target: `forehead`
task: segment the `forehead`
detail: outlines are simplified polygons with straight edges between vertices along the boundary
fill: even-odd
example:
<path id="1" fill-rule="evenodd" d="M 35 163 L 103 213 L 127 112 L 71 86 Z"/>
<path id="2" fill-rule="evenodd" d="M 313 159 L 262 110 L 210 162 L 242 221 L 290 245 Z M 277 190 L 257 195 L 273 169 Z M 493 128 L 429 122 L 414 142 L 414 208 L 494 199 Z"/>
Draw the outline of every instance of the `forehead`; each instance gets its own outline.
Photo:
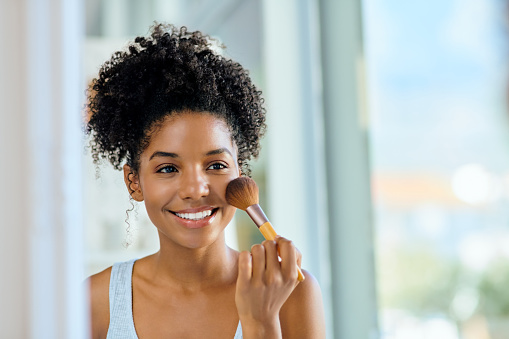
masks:
<path id="1" fill-rule="evenodd" d="M 209 113 L 203 113 L 188 112 L 171 115 L 164 119 L 152 133 L 149 144 L 146 151 L 152 151 L 156 148 L 159 150 L 170 150 L 176 153 L 179 149 L 183 152 L 201 151 L 210 150 L 222 147 L 226 147 L 233 151 L 234 146 L 230 130 L 224 120 Z"/>

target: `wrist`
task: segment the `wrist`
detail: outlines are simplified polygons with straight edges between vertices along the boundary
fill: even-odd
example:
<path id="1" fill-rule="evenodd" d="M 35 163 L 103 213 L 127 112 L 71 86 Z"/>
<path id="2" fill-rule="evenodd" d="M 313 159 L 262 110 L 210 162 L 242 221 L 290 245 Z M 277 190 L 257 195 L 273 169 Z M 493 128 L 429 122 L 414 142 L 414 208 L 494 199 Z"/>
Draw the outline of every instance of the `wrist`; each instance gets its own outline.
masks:
<path id="1" fill-rule="evenodd" d="M 278 339 L 282 338 L 282 336 L 279 318 L 280 317 L 276 316 L 264 320 L 247 317 L 240 318 L 242 329 L 243 339 L 254 339 L 258 338 L 269 339 Z"/>

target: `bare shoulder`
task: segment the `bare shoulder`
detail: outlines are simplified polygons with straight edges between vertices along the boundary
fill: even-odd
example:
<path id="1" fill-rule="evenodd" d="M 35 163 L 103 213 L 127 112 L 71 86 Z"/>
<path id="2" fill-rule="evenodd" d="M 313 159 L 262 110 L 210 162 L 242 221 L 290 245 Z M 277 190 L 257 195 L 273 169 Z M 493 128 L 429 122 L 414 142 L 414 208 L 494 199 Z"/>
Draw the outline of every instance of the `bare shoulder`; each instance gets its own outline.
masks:
<path id="1" fill-rule="evenodd" d="M 280 312 L 280 318 L 283 338 L 297 339 L 312 338 L 325 338 L 325 318 L 321 291 L 317 280 L 312 274 L 304 270 L 302 270 L 305 277 L 304 281 L 299 283 L 283 306 Z"/>
<path id="2" fill-rule="evenodd" d="M 90 306 L 91 316 L 91 330 L 92 338 L 106 338 L 106 336 L 109 324 L 109 286 L 111 271 L 111 267 L 89 277 L 85 282 L 89 287 Z"/>

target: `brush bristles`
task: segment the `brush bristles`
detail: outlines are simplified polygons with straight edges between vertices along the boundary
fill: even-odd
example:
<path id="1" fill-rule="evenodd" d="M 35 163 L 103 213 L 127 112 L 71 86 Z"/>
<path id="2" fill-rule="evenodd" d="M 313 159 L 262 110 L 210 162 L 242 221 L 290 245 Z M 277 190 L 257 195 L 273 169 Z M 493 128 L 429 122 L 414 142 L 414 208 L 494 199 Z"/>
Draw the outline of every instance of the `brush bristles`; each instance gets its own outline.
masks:
<path id="1" fill-rule="evenodd" d="M 258 187 L 255 181 L 248 177 L 238 177 L 229 183 L 226 189 L 226 199 L 229 204 L 239 209 L 246 210 L 248 207 L 259 203 L 259 194 Z"/>

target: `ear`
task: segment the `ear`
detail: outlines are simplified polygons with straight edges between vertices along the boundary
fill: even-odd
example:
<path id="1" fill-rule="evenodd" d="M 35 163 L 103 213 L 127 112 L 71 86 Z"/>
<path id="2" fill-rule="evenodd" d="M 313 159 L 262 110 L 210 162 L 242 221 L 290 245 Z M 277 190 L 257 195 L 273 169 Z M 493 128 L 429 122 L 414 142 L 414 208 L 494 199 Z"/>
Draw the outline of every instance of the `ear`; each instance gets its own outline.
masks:
<path id="1" fill-rule="evenodd" d="M 139 202 L 143 201 L 144 200 L 138 176 L 131 167 L 126 164 L 123 167 L 124 177 L 124 181 L 128 190 L 129 193 L 133 199 Z"/>

